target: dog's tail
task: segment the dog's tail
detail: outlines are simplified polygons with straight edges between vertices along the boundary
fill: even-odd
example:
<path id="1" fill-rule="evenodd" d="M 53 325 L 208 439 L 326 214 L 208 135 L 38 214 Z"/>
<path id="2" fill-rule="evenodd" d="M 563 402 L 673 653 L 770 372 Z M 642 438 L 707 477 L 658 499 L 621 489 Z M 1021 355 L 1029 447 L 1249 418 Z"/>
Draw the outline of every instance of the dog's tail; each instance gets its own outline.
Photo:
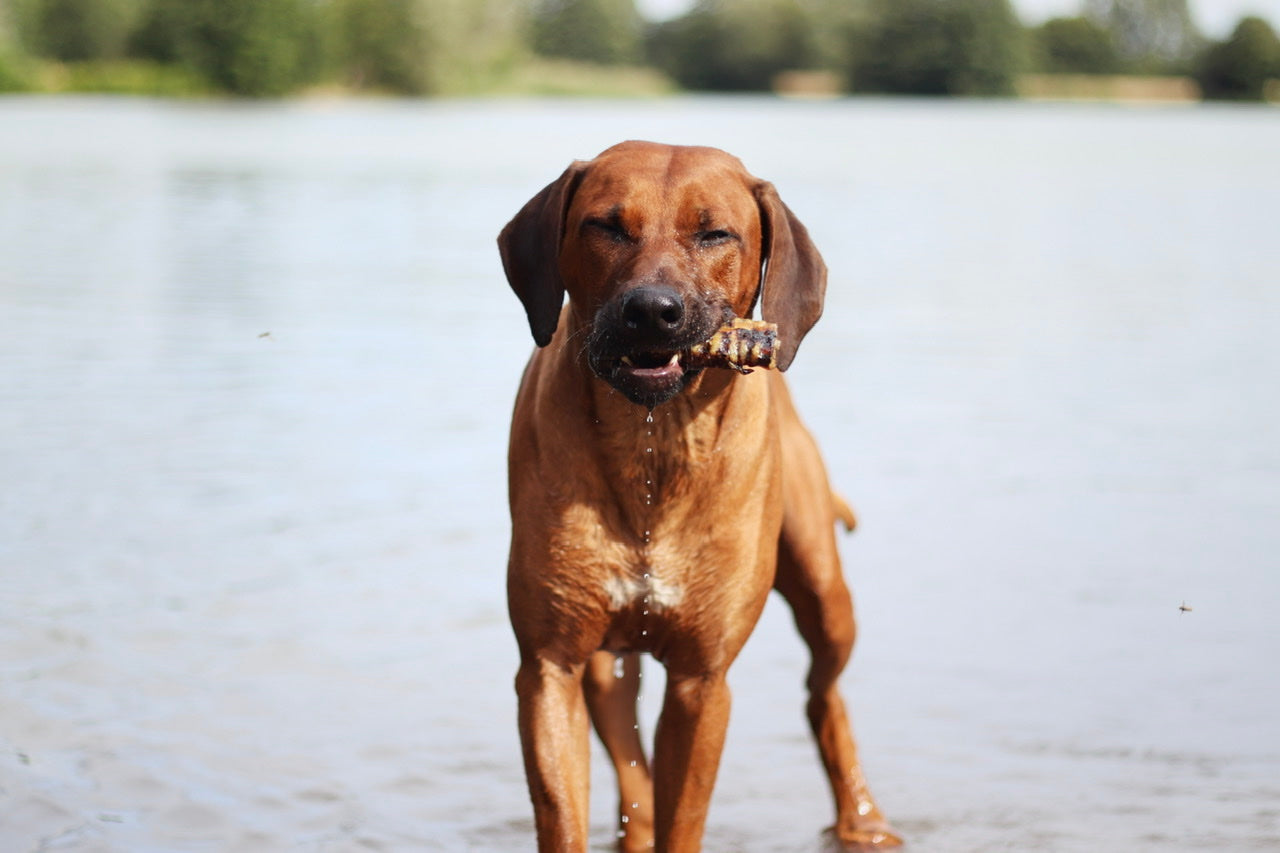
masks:
<path id="1" fill-rule="evenodd" d="M 832 492 L 832 503 L 835 510 L 837 520 L 841 522 L 847 532 L 854 532 L 857 526 L 857 519 L 853 510 L 844 498 L 837 493 Z"/>

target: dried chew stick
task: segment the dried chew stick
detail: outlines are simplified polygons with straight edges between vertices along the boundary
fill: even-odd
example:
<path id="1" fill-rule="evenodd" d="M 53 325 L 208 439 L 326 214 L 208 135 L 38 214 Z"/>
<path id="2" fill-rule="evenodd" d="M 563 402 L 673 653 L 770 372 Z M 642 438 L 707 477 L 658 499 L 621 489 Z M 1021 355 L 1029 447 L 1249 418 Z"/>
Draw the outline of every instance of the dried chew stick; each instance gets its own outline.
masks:
<path id="1" fill-rule="evenodd" d="M 768 369 L 774 367 L 777 344 L 777 324 L 740 318 L 735 318 L 727 325 L 720 328 L 706 342 L 693 346 L 682 360 L 688 368 L 728 368 L 743 373 L 750 373 L 752 368 L 759 367 Z"/>

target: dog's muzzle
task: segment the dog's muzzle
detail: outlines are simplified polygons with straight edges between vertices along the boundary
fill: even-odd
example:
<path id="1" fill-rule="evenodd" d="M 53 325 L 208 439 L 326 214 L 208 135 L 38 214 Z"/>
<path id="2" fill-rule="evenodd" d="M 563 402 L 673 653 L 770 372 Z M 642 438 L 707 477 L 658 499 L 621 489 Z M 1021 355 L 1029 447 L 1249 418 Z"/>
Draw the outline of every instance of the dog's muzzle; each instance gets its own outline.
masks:
<path id="1" fill-rule="evenodd" d="M 639 285 L 629 289 L 597 311 L 588 347 L 588 360 L 593 371 L 634 403 L 651 409 L 669 400 L 681 391 L 698 370 L 688 368 L 681 358 L 692 346 L 705 340 L 724 321 L 728 309 L 714 310 L 686 299 L 674 288 L 663 285 Z"/>

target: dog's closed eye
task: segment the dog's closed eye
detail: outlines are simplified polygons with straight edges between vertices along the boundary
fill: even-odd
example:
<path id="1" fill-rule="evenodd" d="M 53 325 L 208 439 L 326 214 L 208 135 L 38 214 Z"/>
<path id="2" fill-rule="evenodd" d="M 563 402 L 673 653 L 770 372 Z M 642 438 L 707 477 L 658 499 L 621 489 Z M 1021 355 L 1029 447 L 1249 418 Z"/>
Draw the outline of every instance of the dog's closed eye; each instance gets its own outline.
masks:
<path id="1" fill-rule="evenodd" d="M 730 231 L 722 229 L 714 229 L 701 231 L 694 235 L 697 243 L 700 247 L 712 247 L 740 241 L 738 235 Z"/>
<path id="2" fill-rule="evenodd" d="M 605 236 L 616 243 L 631 243 L 635 240 L 620 219 L 615 217 L 607 218 L 592 217 L 587 219 L 583 222 L 584 230 L 589 230 Z"/>

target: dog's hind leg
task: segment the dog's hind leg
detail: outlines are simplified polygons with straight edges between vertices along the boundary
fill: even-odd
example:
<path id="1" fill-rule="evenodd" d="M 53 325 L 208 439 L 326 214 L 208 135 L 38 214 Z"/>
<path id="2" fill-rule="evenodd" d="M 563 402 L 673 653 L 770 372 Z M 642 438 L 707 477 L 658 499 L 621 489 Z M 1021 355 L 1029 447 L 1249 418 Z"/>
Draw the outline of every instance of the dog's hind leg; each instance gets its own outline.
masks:
<path id="1" fill-rule="evenodd" d="M 809 721 L 833 792 L 836 809 L 835 837 L 848 851 L 898 846 L 902 840 L 894 833 L 872 797 L 861 768 L 844 701 L 839 694 L 837 682 L 852 653 L 856 632 L 852 600 L 843 576 L 835 538 L 836 520 L 851 528 L 852 514 L 843 500 L 832 494 L 816 444 L 796 419 L 790 419 L 784 441 L 784 518 L 779 541 L 775 587 L 792 609 L 798 630 L 811 652 L 811 666 L 807 677 Z"/>
<path id="2" fill-rule="evenodd" d="M 653 785 L 638 726 L 637 703 L 640 686 L 640 655 L 635 653 L 618 655 L 608 652 L 596 652 L 588 662 L 583 678 L 583 686 L 593 724 L 608 754 L 617 776 L 619 795 L 618 848 L 626 853 L 651 850 L 653 846 Z"/>
<path id="3" fill-rule="evenodd" d="M 775 586 L 791 606 L 798 629 L 811 652 L 811 665 L 806 683 L 809 695 L 806 712 L 832 789 L 836 808 L 835 838 L 849 850 L 874 849 L 901 844 L 873 799 L 862 770 L 844 702 L 838 691 L 837 681 L 851 654 L 856 632 L 851 597 L 842 577 L 834 543 L 817 555 L 808 547 L 802 552 L 785 540 L 780 544 L 778 574 Z"/>

